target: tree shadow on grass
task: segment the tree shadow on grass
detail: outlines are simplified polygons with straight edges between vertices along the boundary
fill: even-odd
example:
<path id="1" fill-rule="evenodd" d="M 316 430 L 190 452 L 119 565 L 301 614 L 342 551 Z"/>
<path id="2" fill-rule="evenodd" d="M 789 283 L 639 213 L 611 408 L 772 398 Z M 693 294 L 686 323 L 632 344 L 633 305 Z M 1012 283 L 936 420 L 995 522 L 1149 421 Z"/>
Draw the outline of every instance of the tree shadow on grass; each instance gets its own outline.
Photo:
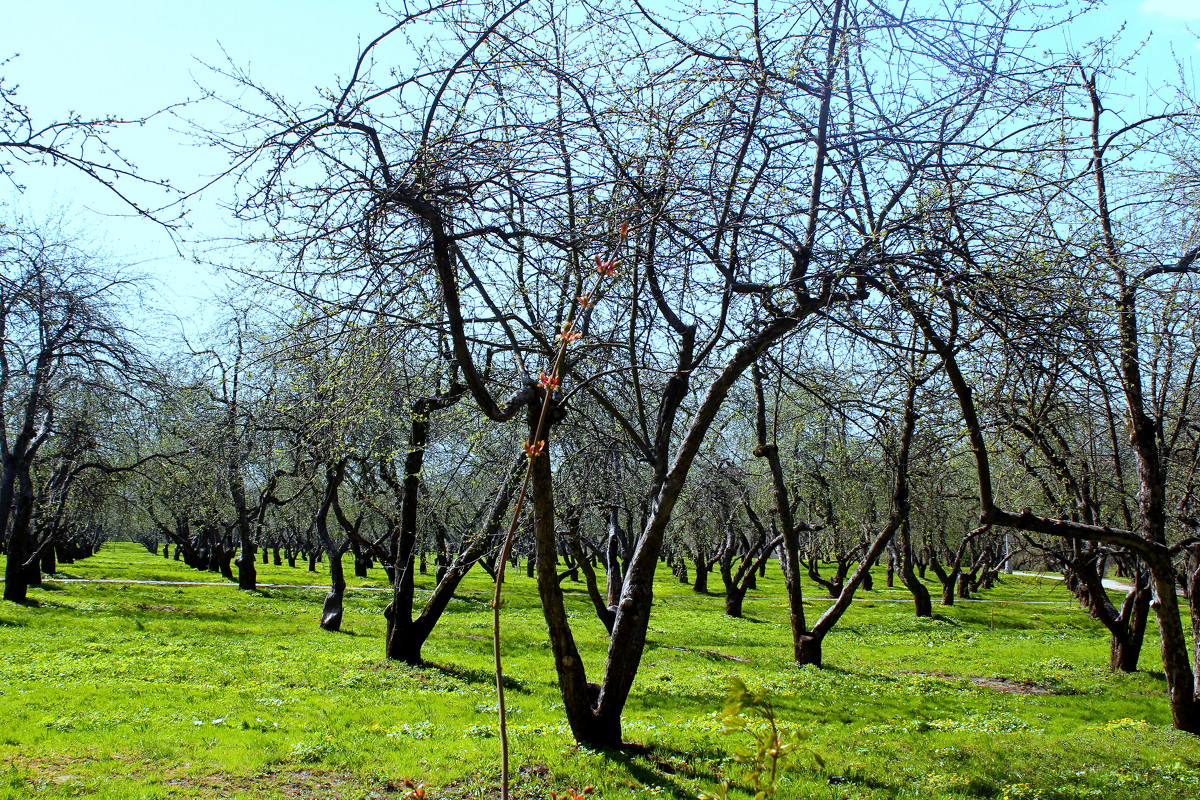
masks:
<path id="1" fill-rule="evenodd" d="M 659 786 L 673 797 L 685 800 L 691 800 L 695 797 L 694 790 L 681 784 L 675 776 L 680 772 L 715 787 L 721 780 L 712 770 L 698 769 L 691 764 L 693 754 L 667 748 L 659 748 L 625 742 L 622 750 L 600 749 L 593 750 L 608 761 L 623 768 L 625 772 L 644 786 Z M 681 765 L 676 767 L 675 761 Z"/>
<path id="2" fill-rule="evenodd" d="M 438 671 L 466 683 L 475 684 L 481 683 L 490 685 L 494 685 L 495 681 L 494 673 L 489 670 L 470 668 L 452 664 L 440 664 L 435 662 L 425 661 L 422 667 Z M 532 694 L 525 682 L 506 674 L 504 678 L 504 688 L 522 694 Z"/>
<path id="3" fill-rule="evenodd" d="M 800 670 L 815 669 L 820 672 L 852 677 L 869 680 L 875 680 L 879 678 L 879 673 L 873 672 L 868 669 L 854 669 L 825 662 L 820 667 L 810 664 L 802 665 L 792 662 L 787 666 Z"/>
<path id="4" fill-rule="evenodd" d="M 709 649 L 696 648 L 663 644 L 659 642 L 651 641 L 647 641 L 646 646 L 647 649 L 663 649 L 696 654 L 709 660 L 716 661 L 745 663 L 750 661 L 750 659 L 739 656 L 732 655 Z"/>
<path id="5" fill-rule="evenodd" d="M 443 616 L 452 616 L 460 614 L 475 614 L 482 610 L 490 610 L 491 604 L 491 598 L 466 594 L 457 594 L 452 595 L 452 600 L 443 611 Z"/>

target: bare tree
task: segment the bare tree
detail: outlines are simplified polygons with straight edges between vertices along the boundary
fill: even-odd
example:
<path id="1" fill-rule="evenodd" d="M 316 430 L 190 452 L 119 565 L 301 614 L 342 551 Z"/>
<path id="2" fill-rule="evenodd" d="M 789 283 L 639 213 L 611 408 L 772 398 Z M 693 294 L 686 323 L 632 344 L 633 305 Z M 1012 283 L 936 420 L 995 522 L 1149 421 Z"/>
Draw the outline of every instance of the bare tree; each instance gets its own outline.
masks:
<path id="1" fill-rule="evenodd" d="M 578 742 L 609 747 L 621 745 L 620 720 L 646 643 L 654 578 L 669 522 L 693 465 L 734 386 L 770 346 L 828 314 L 867 299 L 866 278 L 900 256 L 890 243 L 939 203 L 936 197 L 911 198 L 925 174 L 953 171 L 993 140 L 996 122 L 1028 96 L 1006 80 L 1017 50 L 1007 40 L 1012 10 L 967 3 L 946 17 L 897 17 L 873 4 L 844 0 L 734 15 L 681 5 L 664 16 L 644 8 L 594 4 L 583 27 L 555 0 L 523 1 L 469 15 L 431 10 L 406 17 L 366 48 L 342 90 L 314 105 L 294 107 L 234 69 L 228 75 L 260 95 L 252 136 L 227 145 L 248 169 L 241 213 L 270 219 L 293 260 L 272 281 L 348 314 L 374 313 L 447 337 L 451 356 L 480 415 L 499 424 L 525 418 L 532 439 L 548 402 L 552 423 L 587 416 L 596 432 L 618 430 L 621 447 L 641 464 L 641 524 L 625 564 L 602 680 L 592 683 L 574 641 L 559 582 L 554 467 L 558 436 L 547 436 L 531 472 L 538 583 L 567 719 Z M 427 60 L 411 74 L 373 81 L 368 65 L 381 42 L 410 33 L 426 41 Z M 534 376 L 547 362 L 572 308 L 581 310 L 559 393 L 542 389 Z M 597 297 L 585 292 L 591 257 L 615 251 L 622 224 L 630 237 L 620 256 L 623 279 Z M 884 89 L 872 84 L 881 57 L 896 81 Z"/>
<path id="2" fill-rule="evenodd" d="M 59 407 L 69 394 L 84 387 L 115 391 L 139 370 L 138 356 L 121 321 L 118 302 L 123 280 L 106 272 L 87 253 L 55 231 L 19 223 L 0 230 L 0 483 L 0 529 L 6 536 L 5 600 L 25 603 L 28 585 L 39 582 L 39 548 L 33 529 L 36 504 L 33 468 L 41 450 L 51 438 L 66 433 L 59 426 Z"/>
<path id="3" fill-rule="evenodd" d="M 1197 255 L 1194 230 L 1184 224 L 1185 239 L 1164 235 L 1164 221 L 1178 213 L 1171 196 L 1160 196 L 1142 181 L 1133 154 L 1153 159 L 1156 140 L 1194 123 L 1189 116 L 1171 111 L 1131 123 L 1109 122 L 1100 73 L 1073 63 L 1063 66 L 1057 95 L 1063 107 L 1054 125 L 1062 143 L 1059 160 L 1077 167 L 1059 172 L 1027 171 L 1013 175 L 1012 188 L 992 214 L 980 213 L 979 197 L 960 184 L 942 186 L 960 197 L 959 206 L 924 232 L 944 240 L 953 261 L 895 264 L 878 284 L 908 311 L 942 360 L 959 405 L 976 465 L 980 522 L 1074 541 L 1103 543 L 1137 556 L 1150 573 L 1151 605 L 1157 617 L 1169 703 L 1176 728 L 1200 734 L 1200 649 L 1190 654 L 1178 597 L 1177 559 L 1189 545 L 1170 530 L 1172 473 L 1191 422 L 1190 405 L 1196 371 L 1178 368 L 1178 356 L 1157 361 L 1151 355 L 1156 337 L 1176 338 L 1184 330 L 1152 326 L 1158 308 L 1179 313 L 1173 299 L 1194 293 Z M 1006 509 L 994 486 L 988 422 L 976 402 L 976 386 L 989 380 L 988 372 L 977 370 L 970 353 L 984 334 L 1023 339 L 1043 318 L 1062 313 L 1087 314 L 1100 334 L 1086 344 L 1100 352 L 1115 397 L 1121 397 L 1137 495 L 1129 528 L 1075 519 L 1059 507 L 1038 515 L 1029 506 L 1018 512 Z"/>

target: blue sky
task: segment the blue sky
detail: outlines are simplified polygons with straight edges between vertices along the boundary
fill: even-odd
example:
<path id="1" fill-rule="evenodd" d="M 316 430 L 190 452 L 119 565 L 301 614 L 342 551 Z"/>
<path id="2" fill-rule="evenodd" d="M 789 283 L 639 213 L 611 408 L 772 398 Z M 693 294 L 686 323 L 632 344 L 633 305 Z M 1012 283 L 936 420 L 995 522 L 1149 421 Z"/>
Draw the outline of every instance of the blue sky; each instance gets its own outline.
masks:
<path id="1" fill-rule="evenodd" d="M 1181 20 L 1200 21 L 1200 5 L 1190 0 L 1142 0 L 1139 4 L 1140 10 L 1148 14 L 1156 14 Z"/>
<path id="2" fill-rule="evenodd" d="M 311 97 L 313 88 L 348 73 L 359 50 L 360 39 L 370 39 L 388 24 L 373 2 L 320 2 L 316 0 L 205 0 L 201 2 L 138 0 L 42 0 L 41 4 L 6 2 L 0 33 L 0 58 L 19 53 L 4 69 L 6 80 L 20 85 L 19 98 L 39 121 L 48 122 L 74 111 L 85 117 L 108 115 L 136 118 L 201 93 L 196 83 L 217 83 L 204 64 L 222 64 L 227 57 L 251 70 L 263 83 L 285 93 Z M 17 199 L 6 186 L 0 186 L 0 203 L 10 203 L 36 219 L 63 205 L 90 238 L 100 238 L 113 259 L 158 279 L 158 300 L 188 318 L 203 314 L 199 304 L 220 282 L 209 269 L 185 257 L 197 246 L 205 253 L 212 248 L 203 241 L 235 232 L 218 203 L 221 192 L 212 192 L 193 205 L 191 230 L 184 232 L 178 245 L 158 227 L 133 217 L 110 195 L 67 169 L 25 168 L 18 176 L 29 189 Z M 164 117 L 120 135 L 122 151 L 150 177 L 168 179 L 184 191 L 198 187 L 226 165 L 221 154 L 192 146 L 180 120 Z M 225 111 L 214 103 L 184 110 L 218 124 Z M 132 190 L 147 203 L 162 202 L 163 196 Z"/>
<path id="3" fill-rule="evenodd" d="M 47 122 L 72 110 L 85 116 L 109 114 L 134 118 L 200 93 L 196 83 L 214 84 L 203 63 L 223 63 L 226 54 L 276 91 L 302 98 L 312 97 L 313 86 L 328 86 L 349 72 L 361 42 L 370 39 L 389 24 L 371 0 L 351 0 L 335 3 L 312 0 L 105 0 L 43 0 L 39 4 L 9 0 L 0 27 L 0 58 L 19 53 L 3 70 L 8 81 L 20 83 L 20 98 L 38 118 Z M 6 187 L 0 187 L 0 203 L 9 203 L 36 218 L 66 204 L 72 218 L 105 241 L 112 257 L 159 279 L 161 303 L 190 319 L 205 315 L 199 302 L 220 283 L 208 269 L 176 254 L 176 244 L 152 224 L 129 218 L 113 198 L 65 169 L 27 169 L 19 176 L 30 188 L 19 199 Z M 1114 0 L 1068 33 L 1075 47 L 1124 25 L 1129 43 L 1153 36 L 1126 91 L 1135 103 L 1145 87 L 1172 77 L 1171 51 L 1188 60 L 1194 86 L 1200 50 L 1188 24 L 1200 32 L 1200 0 Z M 193 189 L 225 165 L 217 153 L 189 146 L 180 121 L 163 119 L 121 137 L 122 150 L 150 176 L 168 178 L 183 190 Z M 184 234 L 185 257 L 195 244 L 235 233 L 218 204 L 221 192 L 216 190 L 195 205 L 192 230 Z M 223 112 L 216 106 L 196 108 L 195 114 L 217 122 Z M 254 257 L 230 252 L 228 258 Z"/>

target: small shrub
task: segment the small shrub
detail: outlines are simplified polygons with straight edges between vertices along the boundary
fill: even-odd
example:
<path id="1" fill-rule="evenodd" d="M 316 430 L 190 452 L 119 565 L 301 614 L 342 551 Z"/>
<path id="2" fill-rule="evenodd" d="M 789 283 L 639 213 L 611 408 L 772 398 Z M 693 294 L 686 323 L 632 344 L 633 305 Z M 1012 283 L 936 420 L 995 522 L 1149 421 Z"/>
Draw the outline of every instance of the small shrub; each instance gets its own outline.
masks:
<path id="1" fill-rule="evenodd" d="M 773 706 L 766 691 L 752 692 L 739 678 L 731 678 L 729 691 L 721 717 L 724 734 L 746 733 L 751 739 L 750 746 L 733 748 L 733 760 L 746 766 L 745 780 L 754 791 L 754 800 L 766 800 L 776 795 L 779 774 L 803 737 L 800 731 L 793 731 L 785 735 L 779 729 Z M 729 784 L 726 780 L 715 795 L 700 793 L 700 800 L 724 800 L 728 798 Z"/>

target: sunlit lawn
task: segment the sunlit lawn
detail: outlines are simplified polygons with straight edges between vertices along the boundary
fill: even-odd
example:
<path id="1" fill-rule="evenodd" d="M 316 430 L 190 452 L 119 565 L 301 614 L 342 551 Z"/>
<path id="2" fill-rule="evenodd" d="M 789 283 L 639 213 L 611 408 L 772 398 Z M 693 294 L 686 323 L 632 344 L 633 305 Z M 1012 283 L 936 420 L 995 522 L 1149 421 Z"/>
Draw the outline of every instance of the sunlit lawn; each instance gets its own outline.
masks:
<path id="1" fill-rule="evenodd" d="M 748 737 L 723 734 L 718 716 L 730 676 L 769 692 L 782 726 L 803 736 L 778 785 L 780 798 L 1200 798 L 1200 739 L 1172 731 L 1152 637 L 1143 651 L 1144 673 L 1117 677 L 1106 671 L 1107 634 L 1083 613 L 1058 582 L 1013 577 L 984 597 L 993 601 L 938 609 L 934 620 L 915 620 L 900 588 L 865 593 L 825 644 L 826 669 L 792 667 L 777 567 L 746 602 L 747 619 L 725 618 L 719 596 L 698 596 L 663 571 L 649 645 L 626 716 L 625 739 L 642 746 L 626 755 L 576 749 L 566 731 L 533 582 L 513 571 L 504 612 L 518 797 L 534 797 L 591 784 L 602 798 L 693 797 L 729 780 L 733 797 L 748 797 L 732 754 Z M 0 759 L 9 766 L 0 781 L 0 798 L 403 797 L 405 778 L 429 784 L 428 798 L 494 798 L 497 764 L 486 573 L 469 577 L 424 651 L 430 665 L 419 669 L 386 664 L 381 656 L 385 591 L 349 591 L 344 634 L 329 634 L 316 628 L 323 589 L 273 588 L 249 595 L 227 585 L 183 586 L 54 582 L 32 593 L 36 607 L 0 606 Z M 111 544 L 91 560 L 63 567 L 65 577 L 220 581 L 129 544 Z M 579 638 L 594 673 L 600 666 L 605 636 L 578 584 L 568 584 Z M 326 572 L 259 564 L 261 582 L 324 585 Z M 383 587 L 383 572 L 375 570 L 355 587 Z M 814 614 L 827 602 L 810 589 Z"/>

